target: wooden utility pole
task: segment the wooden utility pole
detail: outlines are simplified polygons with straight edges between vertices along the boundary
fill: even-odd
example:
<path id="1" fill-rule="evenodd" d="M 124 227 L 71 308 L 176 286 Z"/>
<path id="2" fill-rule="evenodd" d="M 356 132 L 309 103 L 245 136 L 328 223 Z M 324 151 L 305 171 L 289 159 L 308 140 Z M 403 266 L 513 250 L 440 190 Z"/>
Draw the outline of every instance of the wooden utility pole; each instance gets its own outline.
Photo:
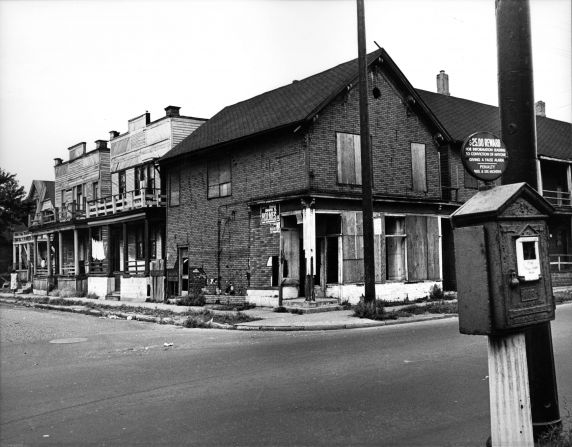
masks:
<path id="1" fill-rule="evenodd" d="M 509 162 L 502 179 L 503 184 L 525 181 L 534 188 L 538 189 L 536 166 L 537 157 L 536 140 L 536 123 L 534 106 L 533 77 L 529 0 L 496 0 L 496 14 L 499 100 L 502 138 L 507 147 Z M 561 424 L 559 411 L 550 322 L 535 325 L 525 332 L 533 427 L 535 438 Z"/>
<path id="2" fill-rule="evenodd" d="M 362 191 L 363 229 L 364 273 L 365 289 L 364 296 L 365 302 L 375 307 L 375 272 L 373 214 L 371 162 L 371 141 L 369 127 L 368 92 L 367 61 L 366 53 L 364 0 L 357 0 L 358 46 L 359 88 L 361 157 L 362 171 Z"/>

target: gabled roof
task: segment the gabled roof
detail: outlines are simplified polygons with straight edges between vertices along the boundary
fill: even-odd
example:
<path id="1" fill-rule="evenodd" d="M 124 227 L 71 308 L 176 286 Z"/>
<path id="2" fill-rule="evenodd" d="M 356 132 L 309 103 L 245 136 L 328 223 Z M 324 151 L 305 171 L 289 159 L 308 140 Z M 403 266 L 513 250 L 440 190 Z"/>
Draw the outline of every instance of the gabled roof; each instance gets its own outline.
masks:
<path id="1" fill-rule="evenodd" d="M 500 120 L 500 113 L 498 107 L 484 104 L 464 99 L 418 89 L 418 93 L 437 118 L 455 140 L 462 141 L 468 136 L 476 131 L 489 131 L 501 137 Z M 537 116 L 537 151 L 539 156 L 543 156 L 572 161 L 572 124 L 545 117 Z"/>
<path id="2" fill-rule="evenodd" d="M 286 127 L 301 124 L 311 119 L 343 90 L 358 77 L 358 60 L 355 59 L 317 74 L 224 108 L 161 158 L 164 160 L 173 158 L 183 154 L 223 144 Z M 380 49 L 368 55 L 368 65 L 384 54 L 384 50 Z"/>
<path id="3" fill-rule="evenodd" d="M 31 200 L 33 196 L 34 191 L 37 191 L 40 202 L 50 199 L 55 204 L 55 181 L 39 180 L 33 180 L 32 184 L 28 193 L 26 200 Z"/>

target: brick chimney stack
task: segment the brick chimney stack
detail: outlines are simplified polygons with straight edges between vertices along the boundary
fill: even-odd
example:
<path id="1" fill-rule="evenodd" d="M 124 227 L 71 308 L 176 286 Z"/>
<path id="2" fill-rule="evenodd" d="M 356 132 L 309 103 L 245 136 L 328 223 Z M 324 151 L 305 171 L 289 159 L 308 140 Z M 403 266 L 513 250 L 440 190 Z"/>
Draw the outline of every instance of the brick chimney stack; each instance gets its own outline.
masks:
<path id="1" fill-rule="evenodd" d="M 180 111 L 180 107 L 169 105 L 171 106 L 168 106 L 164 109 L 167 117 L 178 117 L 180 116 L 179 109 Z"/>
<path id="2" fill-rule="evenodd" d="M 96 149 L 106 149 L 107 147 L 107 141 L 105 140 L 97 140 L 95 141 L 96 147 Z"/>
<path id="3" fill-rule="evenodd" d="M 546 117 L 546 109 L 545 111 L 546 106 L 544 101 L 537 101 L 535 104 L 535 112 L 536 116 L 539 116 Z"/>
<path id="4" fill-rule="evenodd" d="M 109 132 L 110 137 L 110 141 L 119 136 L 120 133 L 117 131 L 113 130 Z"/>
<path id="5" fill-rule="evenodd" d="M 449 78 L 447 74 L 446 74 L 444 70 L 441 70 L 439 74 L 436 76 L 437 82 L 437 93 L 445 95 L 450 96 L 449 87 Z"/>

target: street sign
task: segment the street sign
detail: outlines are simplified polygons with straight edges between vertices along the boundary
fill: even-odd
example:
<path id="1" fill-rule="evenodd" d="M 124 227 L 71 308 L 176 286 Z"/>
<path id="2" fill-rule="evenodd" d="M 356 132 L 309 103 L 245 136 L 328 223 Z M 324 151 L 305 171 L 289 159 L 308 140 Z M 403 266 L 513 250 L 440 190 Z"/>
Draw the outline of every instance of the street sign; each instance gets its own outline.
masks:
<path id="1" fill-rule="evenodd" d="M 465 139 L 461 149 L 461 156 L 463 164 L 468 173 L 477 179 L 489 182 L 499 178 L 505 170 L 507 165 L 508 155 L 506 147 L 500 138 L 489 132 L 476 132 Z"/>

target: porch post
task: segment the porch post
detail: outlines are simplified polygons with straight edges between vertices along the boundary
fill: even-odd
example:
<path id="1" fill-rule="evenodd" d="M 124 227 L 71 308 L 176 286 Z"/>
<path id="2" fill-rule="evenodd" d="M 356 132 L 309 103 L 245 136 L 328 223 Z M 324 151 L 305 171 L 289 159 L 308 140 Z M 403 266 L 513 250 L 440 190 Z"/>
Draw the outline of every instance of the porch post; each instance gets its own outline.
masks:
<path id="1" fill-rule="evenodd" d="M 123 234 L 123 269 L 125 274 L 129 274 L 128 261 L 128 243 L 127 228 L 127 224 L 123 222 L 122 226 Z"/>
<path id="2" fill-rule="evenodd" d="M 314 301 L 314 276 L 316 272 L 316 245 L 315 222 L 315 213 L 314 204 L 313 200 L 310 204 L 304 203 L 303 216 L 303 244 L 306 268 L 305 294 L 307 301 Z"/>
<path id="3" fill-rule="evenodd" d="M 18 244 L 18 270 L 22 270 L 23 265 L 22 258 L 22 244 Z"/>
<path id="4" fill-rule="evenodd" d="M 567 179 L 567 197 L 568 201 L 567 205 L 572 206 L 572 166 L 568 164 L 566 173 Z"/>
<path id="5" fill-rule="evenodd" d="M 88 226 L 88 238 L 86 250 L 86 262 L 87 264 L 86 273 L 90 273 L 91 266 L 92 248 L 92 228 Z"/>
<path id="6" fill-rule="evenodd" d="M 76 227 L 73 231 L 74 241 L 74 273 L 76 276 L 80 274 L 79 257 L 79 237 L 78 230 Z"/>
<path id="7" fill-rule="evenodd" d="M 115 257 L 114 247 L 114 243 L 112 235 L 112 230 L 110 225 L 107 225 L 107 235 L 108 239 L 107 248 L 107 252 L 105 254 L 107 261 L 107 276 L 109 277 L 113 276 L 113 267 L 115 262 L 114 255 Z"/>
<path id="8" fill-rule="evenodd" d="M 13 238 L 13 244 L 12 249 L 13 247 L 12 254 L 12 264 L 13 270 L 16 270 L 17 264 L 17 253 L 16 244 Z"/>
<path id="9" fill-rule="evenodd" d="M 59 258 L 58 265 L 58 271 L 59 275 L 63 275 L 63 232 L 59 230 L 58 235 L 58 260 Z"/>
<path id="10" fill-rule="evenodd" d="M 50 242 L 51 236 L 50 238 L 50 233 L 46 233 L 46 245 L 47 243 L 46 253 L 47 273 L 48 277 L 51 277 L 53 273 L 52 262 L 51 246 Z"/>
<path id="11" fill-rule="evenodd" d="M 150 259 L 150 255 L 149 244 L 150 243 L 149 236 L 149 223 L 147 218 L 145 218 L 144 221 L 144 260 L 145 264 L 144 269 L 144 274 L 145 276 L 149 276 Z"/>
<path id="12" fill-rule="evenodd" d="M 37 266 L 38 248 L 38 244 L 37 235 L 33 235 L 33 258 L 32 267 L 33 265 L 32 271 L 33 275 L 36 275 L 37 271 Z"/>

